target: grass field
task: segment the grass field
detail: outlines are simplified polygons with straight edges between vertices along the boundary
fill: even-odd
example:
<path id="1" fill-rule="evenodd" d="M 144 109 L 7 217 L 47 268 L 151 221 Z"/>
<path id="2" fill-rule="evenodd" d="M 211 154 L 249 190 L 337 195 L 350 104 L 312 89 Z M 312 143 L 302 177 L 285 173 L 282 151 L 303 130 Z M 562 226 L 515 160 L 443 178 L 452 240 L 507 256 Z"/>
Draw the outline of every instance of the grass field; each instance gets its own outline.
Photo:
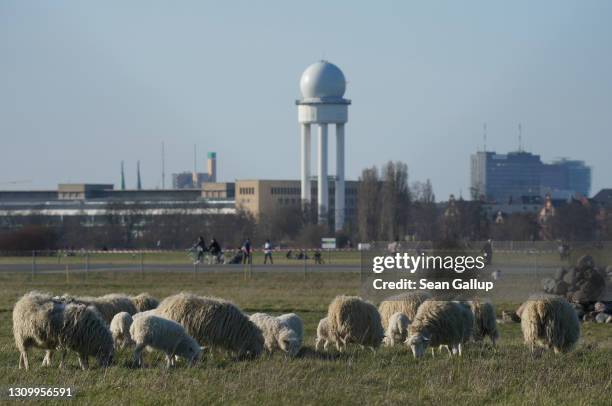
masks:
<path id="1" fill-rule="evenodd" d="M 382 348 L 376 353 L 355 348 L 344 354 L 314 352 L 313 345 L 316 326 L 334 295 L 342 293 L 359 294 L 359 273 L 328 273 L 310 274 L 306 279 L 299 273 L 255 273 L 250 280 L 244 280 L 242 274 L 234 272 L 191 275 L 187 273 L 154 273 L 142 275 L 99 272 L 67 281 L 60 275 L 38 275 L 33 282 L 26 273 L 0 273 L 0 387 L 19 386 L 75 387 L 77 398 L 89 404 L 164 404 L 173 403 L 196 404 L 364 404 L 481 404 L 485 403 L 557 405 L 561 404 L 610 405 L 612 386 L 612 325 L 585 323 L 580 344 L 574 352 L 558 356 L 547 354 L 534 360 L 523 344 L 519 324 L 500 324 L 501 338 L 498 348 L 471 344 L 462 358 L 450 359 L 446 356 L 427 357 L 417 362 L 404 347 Z M 188 369 L 181 363 L 177 369 L 165 370 L 163 357 L 157 354 L 145 354 L 149 367 L 141 370 L 131 369 L 129 352 L 120 352 L 116 358 L 116 364 L 105 370 L 95 367 L 88 371 L 79 371 L 75 355 L 69 356 L 69 366 L 64 370 L 41 368 L 42 350 L 31 351 L 31 371 L 17 370 L 18 356 L 12 339 L 11 316 L 13 303 L 24 293 L 33 289 L 62 293 L 99 295 L 111 292 L 137 293 L 146 291 L 160 298 L 181 291 L 224 297 L 232 300 L 246 312 L 262 311 L 276 314 L 293 311 L 305 319 L 306 347 L 297 359 L 287 359 L 279 354 L 250 361 L 236 361 L 221 353 L 208 354 L 196 368 Z M 497 311 L 516 308 L 514 303 L 497 303 Z"/>

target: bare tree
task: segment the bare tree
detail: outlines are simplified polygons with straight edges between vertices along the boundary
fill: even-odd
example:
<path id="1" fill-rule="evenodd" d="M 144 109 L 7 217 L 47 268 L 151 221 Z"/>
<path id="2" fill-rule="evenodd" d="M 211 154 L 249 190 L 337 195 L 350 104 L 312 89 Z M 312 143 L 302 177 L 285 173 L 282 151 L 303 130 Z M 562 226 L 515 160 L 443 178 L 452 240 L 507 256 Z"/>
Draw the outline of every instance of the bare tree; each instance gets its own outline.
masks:
<path id="1" fill-rule="evenodd" d="M 358 189 L 357 204 L 357 224 L 359 237 L 361 241 L 372 241 L 378 239 L 378 222 L 380 214 L 379 209 L 380 194 L 381 186 L 378 171 L 376 167 L 363 169 Z"/>

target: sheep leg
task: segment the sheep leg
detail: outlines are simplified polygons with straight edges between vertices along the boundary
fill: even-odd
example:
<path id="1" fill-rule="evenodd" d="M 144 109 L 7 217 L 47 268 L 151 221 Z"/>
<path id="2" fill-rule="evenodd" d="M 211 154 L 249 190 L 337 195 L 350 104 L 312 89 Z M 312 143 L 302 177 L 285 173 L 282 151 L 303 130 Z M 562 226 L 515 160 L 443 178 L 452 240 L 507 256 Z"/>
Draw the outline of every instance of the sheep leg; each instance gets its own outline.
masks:
<path id="1" fill-rule="evenodd" d="M 79 364 L 82 370 L 87 370 L 89 367 L 88 361 L 88 357 L 83 355 L 79 354 L 78 358 L 79 360 Z"/>
<path id="2" fill-rule="evenodd" d="M 319 348 L 321 340 L 318 336 L 315 340 L 315 350 L 318 351 L 319 351 Z"/>
<path id="3" fill-rule="evenodd" d="M 432 354 L 432 358 L 435 358 L 435 350 L 432 346 L 431 350 Z"/>
<path id="4" fill-rule="evenodd" d="M 59 368 L 62 369 L 63 369 L 65 365 L 65 361 L 66 351 L 62 349 L 60 357 L 60 361 Z"/>
<path id="5" fill-rule="evenodd" d="M 142 367 L 143 363 L 142 352 L 146 345 L 142 344 L 137 344 L 134 350 L 134 362 L 137 367 Z"/>
<path id="6" fill-rule="evenodd" d="M 22 350 L 20 354 L 19 368 L 21 369 L 22 367 L 22 365 L 25 370 L 29 370 L 29 365 L 28 354 L 26 350 Z"/>
<path id="7" fill-rule="evenodd" d="M 328 350 L 329 345 L 329 341 L 327 340 L 326 339 L 323 345 L 323 350 L 326 351 Z"/>
<path id="8" fill-rule="evenodd" d="M 172 355 L 167 353 L 166 354 L 166 368 L 168 368 L 168 369 L 173 366 L 173 364 L 174 360 Z"/>
<path id="9" fill-rule="evenodd" d="M 42 365 L 43 367 L 47 366 L 51 366 L 52 362 L 52 351 L 50 350 L 46 350 L 44 359 L 43 360 Z"/>

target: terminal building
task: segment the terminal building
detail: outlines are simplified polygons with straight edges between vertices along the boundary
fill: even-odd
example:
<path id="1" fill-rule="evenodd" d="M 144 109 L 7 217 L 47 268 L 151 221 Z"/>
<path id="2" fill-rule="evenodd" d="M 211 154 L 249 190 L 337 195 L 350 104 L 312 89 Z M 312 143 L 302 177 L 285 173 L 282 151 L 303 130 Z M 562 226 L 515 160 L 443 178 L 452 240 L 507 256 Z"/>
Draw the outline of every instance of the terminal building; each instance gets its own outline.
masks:
<path id="1" fill-rule="evenodd" d="M 299 208 L 302 202 L 301 196 L 300 180 L 237 180 L 233 182 L 203 182 L 201 189 L 116 190 L 112 184 L 59 184 L 57 190 L 31 191 L 0 191 L 0 229 L 8 229 L 17 228 L 34 219 L 39 224 L 55 226 L 60 225 L 68 218 L 78 218 L 83 226 L 102 225 L 116 215 L 142 217 L 168 215 L 213 215 L 234 214 L 239 210 L 246 210 L 257 219 L 268 214 L 272 215 L 280 209 L 288 207 Z M 346 220 L 350 222 L 355 219 L 358 181 L 346 181 L 345 208 Z M 329 181 L 330 208 L 328 216 L 329 224 L 334 224 L 335 192 L 334 188 L 335 182 Z M 311 180 L 312 204 L 316 208 L 317 184 L 316 180 Z"/>

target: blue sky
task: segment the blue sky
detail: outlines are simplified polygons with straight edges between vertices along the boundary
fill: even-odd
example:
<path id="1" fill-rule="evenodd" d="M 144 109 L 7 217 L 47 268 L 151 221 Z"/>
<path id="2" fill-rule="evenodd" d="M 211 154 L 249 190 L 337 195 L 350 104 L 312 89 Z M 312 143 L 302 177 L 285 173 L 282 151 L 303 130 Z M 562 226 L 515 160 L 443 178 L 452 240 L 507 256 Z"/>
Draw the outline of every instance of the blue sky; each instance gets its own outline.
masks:
<path id="1" fill-rule="evenodd" d="M 431 179 L 438 199 L 446 199 L 450 193 L 469 195 L 469 155 L 483 145 L 482 125 L 488 123 L 488 149 L 504 152 L 518 148 L 518 122 L 522 123 L 524 148 L 541 154 L 546 161 L 562 156 L 586 160 L 593 168 L 593 192 L 612 185 L 612 23 L 612 1 L 410 1 L 344 2 L 317 1 L 129 2 L 29 2 L 4 0 L 0 5 L 0 189 L 31 189 L 54 188 L 58 182 L 111 182 L 118 186 L 120 161 L 125 160 L 128 186 L 135 186 L 136 161 L 140 159 L 144 186 L 152 189 L 161 185 L 160 152 L 162 140 L 166 145 L 167 186 L 172 172 L 192 169 L 193 145 L 197 143 L 201 168 L 207 151 L 217 151 L 221 180 L 240 178 L 299 178 L 299 133 L 295 100 L 299 95 L 299 77 L 310 63 L 324 57 L 342 68 L 349 82 L 346 97 L 353 100 L 346 129 L 347 177 L 357 178 L 362 168 L 398 159 L 408 163 L 411 181 Z M 333 142 L 331 143 L 330 168 L 335 168 Z M 17 180 L 31 183 L 7 184 Z"/>

